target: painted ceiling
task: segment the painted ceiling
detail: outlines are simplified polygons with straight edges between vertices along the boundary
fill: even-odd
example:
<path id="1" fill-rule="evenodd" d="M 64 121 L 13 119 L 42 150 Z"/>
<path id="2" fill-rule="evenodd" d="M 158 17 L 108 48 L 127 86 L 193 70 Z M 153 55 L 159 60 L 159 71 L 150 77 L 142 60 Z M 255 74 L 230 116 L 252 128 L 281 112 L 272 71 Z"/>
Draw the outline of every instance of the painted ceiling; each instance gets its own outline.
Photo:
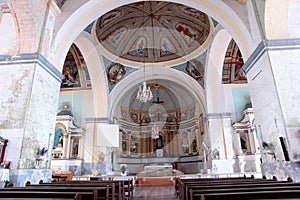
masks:
<path id="1" fill-rule="evenodd" d="M 95 32 L 99 41 L 108 51 L 117 56 L 128 60 L 142 62 L 159 62 L 172 60 L 189 54 L 196 50 L 205 42 L 208 37 L 210 29 L 210 24 L 208 16 L 200 11 L 194 9 L 183 5 L 168 2 L 150 1 L 141 1 L 117 8 L 103 15 L 97 20 Z"/>

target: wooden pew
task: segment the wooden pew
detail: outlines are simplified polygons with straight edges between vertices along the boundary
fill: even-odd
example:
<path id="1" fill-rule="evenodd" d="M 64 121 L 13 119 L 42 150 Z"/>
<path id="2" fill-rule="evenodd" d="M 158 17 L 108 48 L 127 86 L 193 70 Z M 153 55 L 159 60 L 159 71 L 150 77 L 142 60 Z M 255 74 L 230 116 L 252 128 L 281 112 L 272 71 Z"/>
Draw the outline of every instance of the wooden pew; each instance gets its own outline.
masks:
<path id="1" fill-rule="evenodd" d="M 221 193 L 201 194 L 197 194 L 193 195 L 193 200 L 231 200 L 235 199 L 242 200 L 250 200 L 261 199 L 259 200 L 268 199 L 268 200 L 275 199 L 286 199 L 284 200 L 293 199 L 300 199 L 300 191 L 298 190 L 280 190 L 276 191 L 262 191 L 256 192 L 258 191 L 252 192 L 235 192 Z"/>
<path id="2" fill-rule="evenodd" d="M 31 199 L 67 199 L 82 200 L 82 195 L 92 195 L 93 197 L 93 193 L 87 192 L 89 193 L 85 193 L 67 192 L 58 192 L 38 191 L 5 191 L 1 190 L 0 193 L 0 198 L 2 199 L 6 198 L 8 199 L 15 198 L 19 198 L 26 199 L 24 198 Z"/>
<path id="3" fill-rule="evenodd" d="M 125 181 L 123 180 L 103 180 L 101 181 L 69 181 L 61 182 L 59 183 L 64 183 L 81 184 L 89 184 L 96 185 L 94 184 L 101 185 L 109 185 L 114 184 L 115 190 L 115 192 L 114 193 L 116 198 L 120 199 L 124 199 L 125 197 L 125 186 L 124 188 Z"/>
<path id="4" fill-rule="evenodd" d="M 273 183 L 278 182 L 273 180 L 255 179 L 251 179 L 247 178 L 239 179 L 233 178 L 235 179 L 229 178 L 222 178 L 220 179 L 213 179 L 211 180 L 207 179 L 201 180 L 203 179 L 197 179 L 191 180 L 193 179 L 183 180 L 179 180 L 178 189 L 178 194 L 181 200 L 182 199 L 186 199 L 186 196 L 188 196 L 189 190 L 191 188 L 195 187 L 210 186 L 215 185 L 213 186 L 220 185 L 233 185 L 252 184 L 256 184 L 260 183 L 263 184 L 268 183 Z M 284 183 L 287 183 L 287 181 L 284 181 Z"/>
<path id="5" fill-rule="evenodd" d="M 1 189 L 0 192 L 3 191 L 21 192 L 22 191 L 28 191 L 45 192 L 43 191 L 52 192 L 71 192 L 80 193 L 80 195 L 83 191 L 84 193 L 89 192 L 93 194 L 92 196 L 90 195 L 82 195 L 81 199 L 84 200 L 84 199 L 88 200 L 93 199 L 93 200 L 102 199 L 109 199 L 109 194 L 107 191 L 109 190 L 109 186 L 97 187 L 56 187 L 50 186 L 42 187 L 38 185 L 37 186 L 31 185 L 32 186 L 22 187 L 17 187 Z"/>
<path id="6" fill-rule="evenodd" d="M 115 200 L 116 199 L 123 199 L 124 197 L 122 190 L 122 186 L 121 183 L 123 182 L 118 182 L 117 181 L 118 185 L 114 185 L 116 184 L 112 181 L 107 182 L 97 181 L 69 181 L 65 182 L 58 182 L 46 183 L 42 183 L 38 185 L 30 185 L 26 187 L 39 187 L 43 188 L 52 187 L 84 187 L 88 188 L 97 187 L 107 187 L 108 185 L 107 193 L 105 197 L 109 199 Z M 102 198 L 100 197 L 102 196 L 98 195 L 98 199 Z M 107 196 L 108 194 L 108 198 Z"/>
<path id="7" fill-rule="evenodd" d="M 225 183 L 221 183 L 215 184 L 217 183 L 211 184 L 188 184 L 184 186 L 184 193 L 185 197 L 181 199 L 190 199 L 188 198 L 187 198 L 190 189 L 197 190 L 201 189 L 214 190 L 224 189 L 231 188 L 245 188 L 258 187 L 262 187 L 266 186 L 267 187 L 284 186 L 288 184 L 292 184 L 291 182 L 281 181 L 276 181 L 272 182 L 241 182 Z M 294 184 L 299 186 L 300 184 L 296 183 L 298 184 Z"/>
<path id="8" fill-rule="evenodd" d="M 291 184 L 284 186 L 273 186 L 267 187 L 267 185 L 261 187 L 253 186 L 255 187 L 241 188 L 235 188 L 217 189 L 212 190 L 210 189 L 200 189 L 196 190 L 194 189 L 190 189 L 189 196 L 187 199 L 192 200 L 196 196 L 210 194 L 215 193 L 213 194 L 220 193 L 227 193 L 246 192 L 258 192 L 277 191 L 282 191 L 287 190 L 294 191 L 300 191 L 300 186 L 298 185 L 294 186 Z"/>

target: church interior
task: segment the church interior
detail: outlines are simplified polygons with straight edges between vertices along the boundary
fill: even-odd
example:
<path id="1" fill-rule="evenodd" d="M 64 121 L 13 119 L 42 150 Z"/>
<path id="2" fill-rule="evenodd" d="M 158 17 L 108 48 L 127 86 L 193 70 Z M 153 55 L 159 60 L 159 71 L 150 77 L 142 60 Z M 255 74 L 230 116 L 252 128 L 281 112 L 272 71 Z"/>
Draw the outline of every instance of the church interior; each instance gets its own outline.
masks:
<path id="1" fill-rule="evenodd" d="M 165 1 L 51 0 L 32 1 L 28 0 L 0 0 L 0 152 L 0 178 L 3 183 L 10 183 L 17 187 L 23 187 L 28 184 L 50 183 L 61 179 L 70 181 L 97 180 L 134 180 L 136 185 L 155 186 L 175 185 L 179 178 L 217 179 L 238 177 L 281 181 L 300 182 L 300 86 L 300 79 L 298 75 L 300 68 L 300 31 L 299 18 L 300 3 L 296 1 L 264 0 L 179 0 Z"/>

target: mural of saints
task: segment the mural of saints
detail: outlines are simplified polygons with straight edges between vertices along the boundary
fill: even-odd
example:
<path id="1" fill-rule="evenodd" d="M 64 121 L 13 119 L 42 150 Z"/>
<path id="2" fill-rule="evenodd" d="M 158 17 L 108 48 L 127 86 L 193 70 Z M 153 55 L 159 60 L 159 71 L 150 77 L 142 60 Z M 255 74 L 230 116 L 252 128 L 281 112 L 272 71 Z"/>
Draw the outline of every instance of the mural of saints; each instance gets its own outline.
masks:
<path id="1" fill-rule="evenodd" d="M 196 80 L 198 81 L 203 79 L 203 68 L 202 70 L 203 66 L 202 63 L 198 61 L 197 63 L 195 59 L 194 61 L 188 61 L 186 64 L 186 70 L 188 74 Z"/>
<path id="2" fill-rule="evenodd" d="M 111 65 L 108 69 L 107 76 L 110 83 L 111 84 L 113 85 L 119 82 L 123 77 L 126 73 L 126 71 L 123 65 L 119 63 L 115 63 Z"/>

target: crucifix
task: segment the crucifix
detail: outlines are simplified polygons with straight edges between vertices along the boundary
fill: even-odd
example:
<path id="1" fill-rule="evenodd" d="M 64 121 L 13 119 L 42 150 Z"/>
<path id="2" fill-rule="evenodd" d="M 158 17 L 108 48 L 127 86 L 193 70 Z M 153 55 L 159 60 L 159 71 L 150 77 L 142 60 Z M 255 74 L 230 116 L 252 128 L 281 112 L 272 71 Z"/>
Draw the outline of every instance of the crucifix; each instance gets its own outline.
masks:
<path id="1" fill-rule="evenodd" d="M 164 101 L 160 101 L 159 98 L 159 96 L 157 96 L 157 100 L 152 102 L 152 103 L 159 104 L 164 103 Z"/>
<path id="2" fill-rule="evenodd" d="M 164 101 L 160 101 L 159 97 L 158 86 L 156 89 L 157 94 L 157 98 L 156 101 L 153 101 L 151 102 L 157 104 L 157 119 L 159 122 L 160 118 L 160 104 L 164 103 Z"/>
<path id="3" fill-rule="evenodd" d="M 159 95 L 158 88 L 156 88 L 157 96 L 157 100 L 156 101 L 152 101 L 152 103 L 159 104 L 164 103 L 164 101 L 160 101 L 159 99 Z"/>

